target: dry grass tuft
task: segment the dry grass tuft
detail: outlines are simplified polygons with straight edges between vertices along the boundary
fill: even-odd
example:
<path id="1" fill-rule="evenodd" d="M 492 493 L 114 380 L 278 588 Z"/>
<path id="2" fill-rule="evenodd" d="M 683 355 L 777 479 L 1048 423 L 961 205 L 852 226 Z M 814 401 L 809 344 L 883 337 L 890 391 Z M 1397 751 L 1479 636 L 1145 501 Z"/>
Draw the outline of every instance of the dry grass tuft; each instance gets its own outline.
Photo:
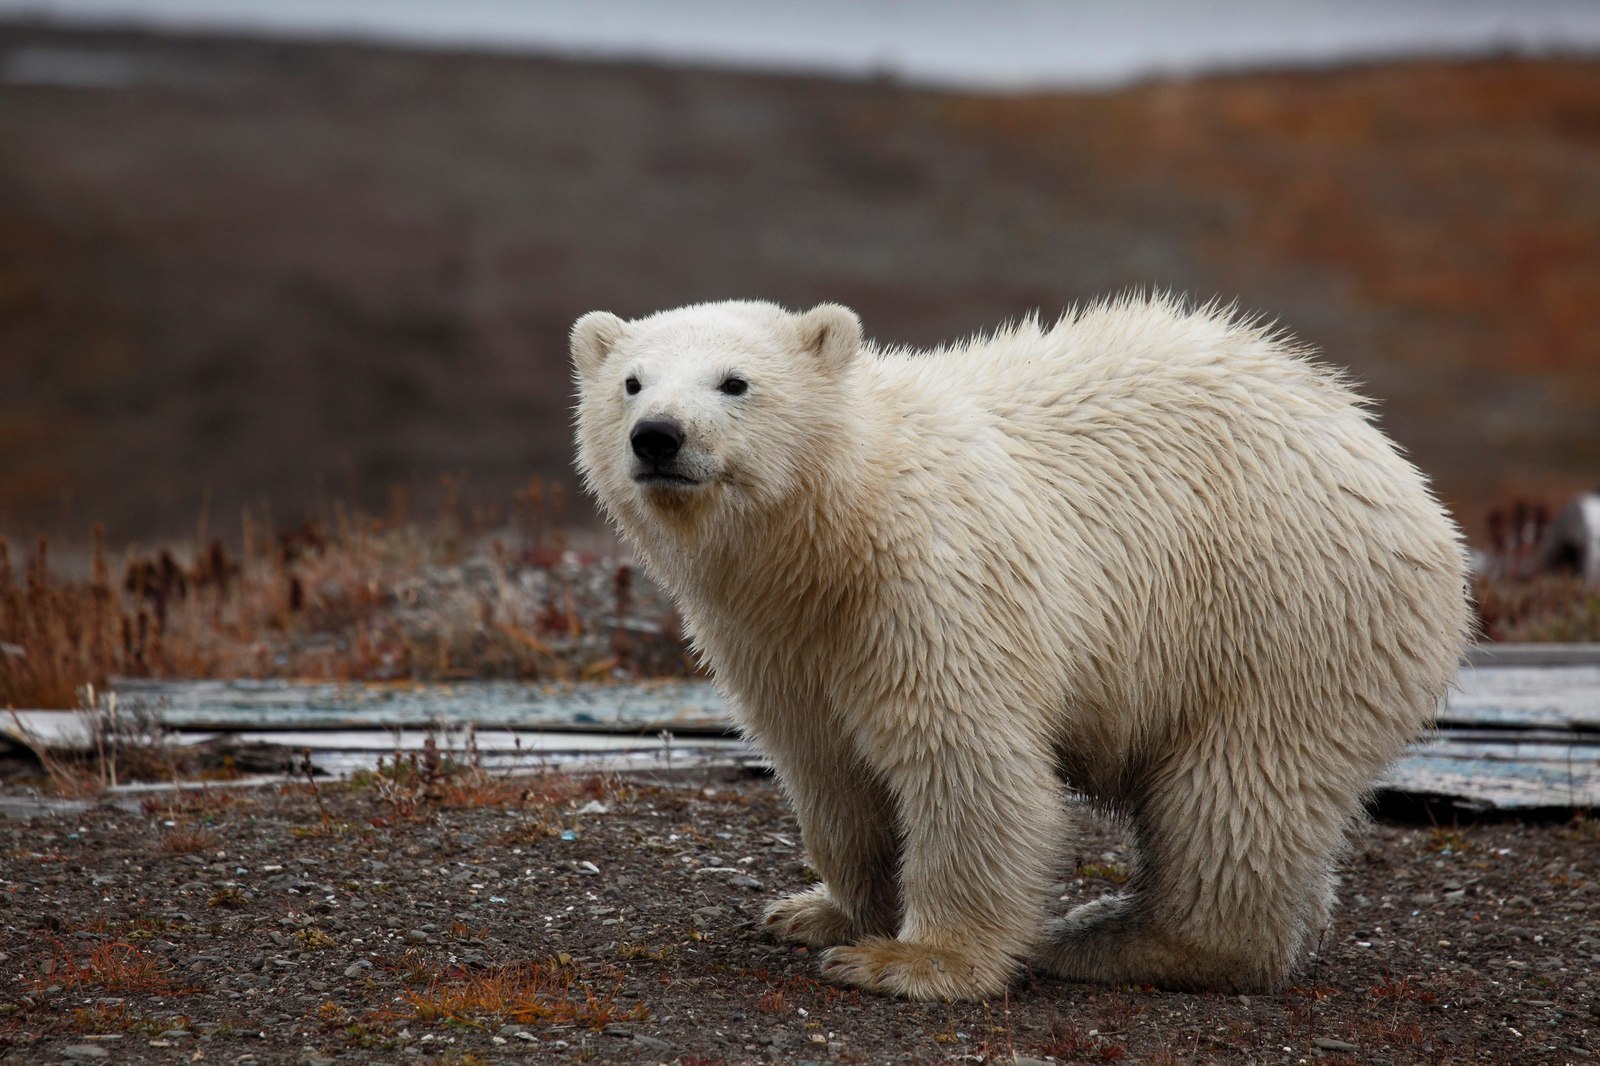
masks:
<path id="1" fill-rule="evenodd" d="M 90 947 L 83 953 L 59 940 L 54 940 L 49 955 L 41 964 L 32 984 L 39 989 L 55 986 L 67 989 L 91 989 L 130 993 L 174 994 L 182 990 L 173 985 L 168 964 L 161 959 L 124 940 L 101 942 Z"/>
<path id="2" fill-rule="evenodd" d="M 635 788 L 615 774 L 576 775 L 552 772 L 512 776 L 486 769 L 473 726 L 467 727 L 460 747 L 451 747 L 432 731 L 426 735 L 422 751 L 399 752 L 379 757 L 376 770 L 357 772 L 351 779 L 352 789 L 369 791 L 384 810 L 368 820 L 374 827 L 384 828 L 438 809 L 519 809 L 532 817 L 497 837 L 497 844 L 523 843 L 578 828 L 579 810 L 587 801 L 626 802 L 635 797 Z"/>
<path id="3" fill-rule="evenodd" d="M 200 829 L 179 828 L 162 835 L 159 848 L 163 854 L 174 855 L 187 855 L 216 852 L 222 845 L 221 838 L 211 831 Z"/>
<path id="4" fill-rule="evenodd" d="M 1086 1031 L 1077 1024 L 1069 1024 L 1062 1028 L 1051 1027 L 1049 1039 L 1028 1046 L 1027 1050 L 1034 1055 L 1056 1059 L 1065 1062 L 1115 1062 L 1123 1060 L 1127 1053 L 1124 1047 L 1096 1031 Z"/>
<path id="5" fill-rule="evenodd" d="M 1408 978 L 1395 979 L 1387 975 L 1371 989 L 1372 996 L 1379 1000 L 1413 1001 L 1429 1005 L 1437 1000 L 1437 994 L 1432 991 L 1415 987 Z"/>
<path id="6" fill-rule="evenodd" d="M 646 1020 L 650 1013 L 644 1005 L 619 1006 L 615 994 L 598 994 L 585 982 L 578 979 L 571 968 L 551 963 L 499 966 L 474 972 L 455 968 L 420 989 L 409 989 L 402 993 L 402 1007 L 395 1012 L 395 1019 L 430 1024 L 456 1024 L 476 1027 L 510 1023 L 583 1026 L 598 1031 L 610 1023 Z"/>
<path id="7" fill-rule="evenodd" d="M 144 799 L 140 803 L 141 812 L 152 817 L 177 821 L 188 819 L 199 820 L 211 819 L 242 803 L 244 798 L 239 791 L 225 788 L 200 787 L 174 790 Z"/>

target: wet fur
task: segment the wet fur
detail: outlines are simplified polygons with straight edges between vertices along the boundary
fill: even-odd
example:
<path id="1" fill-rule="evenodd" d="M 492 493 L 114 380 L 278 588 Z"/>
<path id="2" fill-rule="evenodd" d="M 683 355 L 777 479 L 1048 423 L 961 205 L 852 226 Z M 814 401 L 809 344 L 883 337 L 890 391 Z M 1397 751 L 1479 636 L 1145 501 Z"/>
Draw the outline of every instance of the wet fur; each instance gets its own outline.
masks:
<path id="1" fill-rule="evenodd" d="M 996 995 L 1023 964 L 1076 980 L 1251 992 L 1279 984 L 1317 937 L 1332 907 L 1332 869 L 1364 792 L 1438 707 L 1468 633 L 1464 555 L 1456 527 L 1343 382 L 1270 332 L 1220 309 L 1133 298 L 1096 305 L 1046 328 L 1033 320 L 935 352 L 879 351 L 863 343 L 855 315 L 828 304 L 800 316 L 760 302 L 699 305 L 628 322 L 596 312 L 574 326 L 579 464 L 590 490 L 679 604 L 691 635 L 746 732 L 770 755 L 825 885 L 775 902 L 768 914 L 775 935 L 831 949 L 826 972 L 844 983 L 924 1000 Z M 1051 919 L 1049 885 L 1060 875 L 1069 827 L 1062 780 L 1130 818 L 1141 858 L 1125 891 Z M 688 429 L 685 464 L 706 479 L 691 491 L 644 489 L 629 474 L 628 426 L 655 413 L 679 418 Z M 749 393 L 733 403 L 714 386 L 732 368 L 749 378 Z M 630 372 L 644 383 L 636 398 L 621 389 Z"/>

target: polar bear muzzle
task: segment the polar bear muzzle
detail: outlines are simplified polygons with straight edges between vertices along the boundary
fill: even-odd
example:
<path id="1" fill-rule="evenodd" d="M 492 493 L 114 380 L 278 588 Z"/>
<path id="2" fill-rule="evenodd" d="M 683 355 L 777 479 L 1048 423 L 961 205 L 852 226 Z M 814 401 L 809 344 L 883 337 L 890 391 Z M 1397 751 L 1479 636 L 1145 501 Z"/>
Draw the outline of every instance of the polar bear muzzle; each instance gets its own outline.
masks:
<path id="1" fill-rule="evenodd" d="M 685 434 L 675 422 L 664 420 L 648 420 L 637 423 L 630 436 L 630 443 L 635 456 L 647 463 L 657 467 L 676 458 L 685 440 Z"/>
<path id="2" fill-rule="evenodd" d="M 702 479 L 682 451 L 688 437 L 677 421 L 657 417 L 636 422 L 629 436 L 630 446 L 635 458 L 632 475 L 635 482 L 648 487 L 682 488 L 699 486 Z"/>

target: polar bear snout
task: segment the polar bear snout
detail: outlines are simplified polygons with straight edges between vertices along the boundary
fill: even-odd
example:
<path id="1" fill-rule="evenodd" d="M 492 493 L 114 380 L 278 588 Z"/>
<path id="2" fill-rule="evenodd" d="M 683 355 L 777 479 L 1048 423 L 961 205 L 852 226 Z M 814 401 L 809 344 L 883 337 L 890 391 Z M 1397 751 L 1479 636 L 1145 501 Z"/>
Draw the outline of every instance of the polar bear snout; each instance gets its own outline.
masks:
<path id="1" fill-rule="evenodd" d="M 712 474 L 706 467 L 705 456 L 689 445 L 688 436 L 682 425 L 673 419 L 657 416 L 645 418 L 635 424 L 629 434 L 629 443 L 634 456 L 632 475 L 634 482 L 649 489 L 666 491 L 670 496 L 676 496 L 678 491 L 700 487 Z M 653 492 L 653 496 L 659 503 L 661 497 Z"/>
<path id="2" fill-rule="evenodd" d="M 648 420 L 637 423 L 630 434 L 631 448 L 636 457 L 648 464 L 658 467 L 674 459 L 682 447 L 685 437 L 683 430 L 674 422 L 666 420 Z"/>

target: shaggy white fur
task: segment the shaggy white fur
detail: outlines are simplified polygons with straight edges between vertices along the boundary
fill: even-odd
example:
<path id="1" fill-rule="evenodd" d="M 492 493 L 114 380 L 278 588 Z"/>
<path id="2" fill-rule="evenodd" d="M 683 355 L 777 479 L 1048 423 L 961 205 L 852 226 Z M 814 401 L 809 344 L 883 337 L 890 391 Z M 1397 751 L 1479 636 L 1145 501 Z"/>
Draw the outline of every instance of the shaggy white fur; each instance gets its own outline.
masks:
<path id="1" fill-rule="evenodd" d="M 831 949 L 826 973 L 844 983 L 921 999 L 996 995 L 1023 963 L 1075 980 L 1234 990 L 1268 989 L 1288 973 L 1329 916 L 1333 866 L 1365 790 L 1431 716 L 1452 678 L 1470 626 L 1461 538 L 1418 473 L 1373 425 L 1347 386 L 1270 332 L 1220 309 L 1129 297 L 1069 315 L 1047 331 L 1034 320 L 936 352 L 880 351 L 864 345 L 856 315 L 832 304 L 797 315 L 765 302 L 702 304 L 627 322 L 597 311 L 574 325 L 579 463 L 589 488 L 680 606 L 690 633 L 746 730 L 771 757 L 825 884 L 774 903 L 767 917 L 776 936 Z M 1061 874 L 1069 787 L 1127 814 L 1141 859 L 1125 891 L 1048 919 L 1049 885 Z"/>

